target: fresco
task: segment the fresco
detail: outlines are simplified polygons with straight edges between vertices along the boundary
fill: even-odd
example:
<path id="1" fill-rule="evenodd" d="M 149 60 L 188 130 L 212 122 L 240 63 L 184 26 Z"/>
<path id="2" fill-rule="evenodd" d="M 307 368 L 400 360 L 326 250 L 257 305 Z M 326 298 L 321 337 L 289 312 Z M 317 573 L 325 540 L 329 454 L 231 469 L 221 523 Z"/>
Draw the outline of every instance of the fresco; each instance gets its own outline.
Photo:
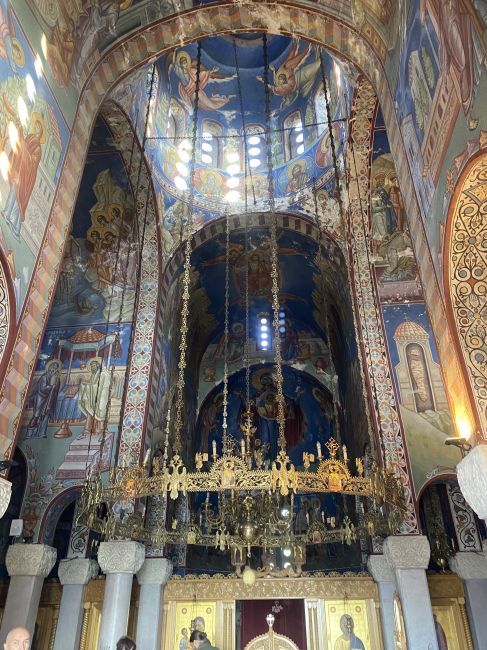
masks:
<path id="1" fill-rule="evenodd" d="M 115 453 L 129 351 L 131 343 L 135 283 L 137 275 L 137 250 L 133 211 L 133 202 L 122 158 L 112 145 L 113 137 L 103 122 L 99 120 L 95 129 L 75 211 L 72 230 L 69 238 L 53 303 L 23 414 L 19 445 L 26 455 L 29 467 L 29 482 L 23 508 L 27 515 L 25 535 L 32 536 L 37 529 L 45 509 L 53 498 L 63 490 L 81 483 L 90 467 L 96 466 L 103 472 L 107 471 Z"/>
<path id="2" fill-rule="evenodd" d="M 444 444 L 446 438 L 455 434 L 446 396 L 435 344 L 424 302 L 400 304 L 390 304 L 382 307 L 391 364 L 393 369 L 400 405 L 400 413 L 404 428 L 415 487 L 417 494 L 428 479 L 442 472 L 451 473 L 461 458 L 459 451 Z"/>
<path id="3" fill-rule="evenodd" d="M 22 307 L 49 214 L 68 139 L 68 129 L 45 80 L 39 72 L 33 52 L 10 6 L 0 1 L 0 121 L 1 125 L 0 132 L 0 245 L 9 263 L 9 268 L 15 290 L 18 316 Z"/>
<path id="4" fill-rule="evenodd" d="M 285 431 L 287 447 L 291 460 L 298 466 L 302 465 L 304 452 L 316 453 L 316 442 L 324 445 L 331 435 L 336 435 L 336 427 L 334 421 L 333 399 L 331 393 L 310 376 L 289 366 L 283 367 L 286 422 Z M 251 368 L 251 397 L 254 422 L 257 427 L 254 443 L 256 449 L 253 453 L 258 454 L 260 449 L 265 449 L 272 459 L 276 457 L 278 449 L 277 442 L 278 436 L 276 390 L 272 364 L 260 364 Z M 221 453 L 221 442 L 223 409 L 222 398 L 222 386 L 218 385 L 207 397 L 200 410 L 195 436 L 195 449 L 211 453 L 213 439 L 217 444 L 218 453 Z M 245 371 L 241 370 L 229 378 L 229 394 L 228 417 L 229 432 L 237 441 L 239 447 L 242 436 L 239 426 L 245 409 Z"/>
<path id="5" fill-rule="evenodd" d="M 421 298 L 421 288 L 418 269 L 412 246 L 403 196 L 399 187 L 396 171 L 382 117 L 379 111 L 374 129 L 371 174 L 370 236 L 375 270 L 381 301 L 416 299 Z"/>

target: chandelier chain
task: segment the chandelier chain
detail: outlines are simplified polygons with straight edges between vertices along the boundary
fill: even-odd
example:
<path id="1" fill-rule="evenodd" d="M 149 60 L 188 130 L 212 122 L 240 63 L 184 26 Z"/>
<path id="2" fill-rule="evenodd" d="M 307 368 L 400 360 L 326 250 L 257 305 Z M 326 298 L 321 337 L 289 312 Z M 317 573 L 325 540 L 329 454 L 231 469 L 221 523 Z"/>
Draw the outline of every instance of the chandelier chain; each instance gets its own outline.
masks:
<path id="1" fill-rule="evenodd" d="M 264 31 L 263 38 L 264 78 L 265 101 L 266 133 L 265 137 L 268 172 L 267 178 L 268 182 L 269 206 L 271 214 L 271 283 L 275 357 L 275 380 L 277 392 L 277 403 L 278 411 L 277 418 L 279 433 L 279 446 L 281 450 L 286 450 L 285 425 L 285 417 L 281 349 L 279 317 L 280 310 L 279 301 L 279 277 L 277 243 L 277 215 L 275 209 L 272 146 L 272 142 L 269 130 L 271 119 L 269 67 L 267 40 L 267 35 Z"/>
<path id="2" fill-rule="evenodd" d="M 187 363 L 187 345 L 188 323 L 191 275 L 192 229 L 192 221 L 194 202 L 194 188 L 196 157 L 196 149 L 198 129 L 198 117 L 200 82 L 201 64 L 201 41 L 198 42 L 195 86 L 195 100 L 194 104 L 191 147 L 190 178 L 188 214 L 185 230 L 184 263 L 182 285 L 183 283 L 180 335 L 178 374 L 176 402 L 176 414 L 175 418 L 173 450 L 175 455 L 181 455 L 181 440 L 182 416 L 184 401 L 185 371 Z"/>
<path id="3" fill-rule="evenodd" d="M 228 349 L 229 327 L 229 261 L 230 239 L 230 218 L 228 208 L 225 215 L 225 289 L 224 322 L 224 362 L 223 385 L 223 401 L 222 446 L 224 455 L 229 453 L 228 438 L 228 373 Z"/>

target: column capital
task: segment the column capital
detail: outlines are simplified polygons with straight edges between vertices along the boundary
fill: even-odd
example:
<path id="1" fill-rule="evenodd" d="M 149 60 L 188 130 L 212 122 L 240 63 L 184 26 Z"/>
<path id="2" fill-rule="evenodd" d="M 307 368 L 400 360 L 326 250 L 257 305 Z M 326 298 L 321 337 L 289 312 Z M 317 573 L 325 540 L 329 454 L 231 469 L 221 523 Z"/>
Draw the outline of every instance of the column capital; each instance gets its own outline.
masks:
<path id="1" fill-rule="evenodd" d="M 85 558 L 73 558 L 71 559 L 64 559 L 60 561 L 58 572 L 59 579 L 62 585 L 84 585 L 97 576 L 99 567 L 97 561 Z"/>
<path id="2" fill-rule="evenodd" d="M 108 542 L 102 542 L 99 547 L 98 554 L 98 562 L 102 570 L 105 574 L 118 573 L 135 574 L 140 570 L 145 558 L 145 549 L 144 545 L 134 541 L 112 541 Z"/>
<path id="3" fill-rule="evenodd" d="M 478 444 L 457 464 L 457 478 L 462 493 L 466 501 L 481 519 L 487 519 L 487 444 Z"/>
<path id="4" fill-rule="evenodd" d="M 0 517 L 3 517 L 7 509 L 10 502 L 12 486 L 11 482 L 0 476 Z"/>
<path id="5" fill-rule="evenodd" d="M 10 577 L 17 576 L 38 576 L 44 578 L 48 576 L 55 563 L 58 551 L 54 548 L 43 544 L 13 544 L 8 548 L 6 556 L 6 567 Z"/>
<path id="6" fill-rule="evenodd" d="M 395 582 L 395 577 L 387 558 L 383 555 L 370 555 L 368 558 L 367 565 L 368 569 L 376 583 L 383 582 Z"/>
<path id="7" fill-rule="evenodd" d="M 389 565 L 393 569 L 427 569 L 430 558 L 430 546 L 427 537 L 418 535 L 411 535 L 409 536 L 390 536 L 386 538 L 384 545 L 384 555 Z"/>
<path id="8" fill-rule="evenodd" d="M 157 584 L 163 586 L 165 586 L 172 574 L 173 566 L 171 560 L 164 558 L 146 558 L 144 563 L 137 574 L 137 579 L 140 585 L 147 584 Z"/>
<path id="9" fill-rule="evenodd" d="M 483 554 L 472 552 L 459 552 L 449 559 L 449 563 L 451 570 L 457 574 L 462 580 L 481 579 L 487 579 L 487 560 Z"/>

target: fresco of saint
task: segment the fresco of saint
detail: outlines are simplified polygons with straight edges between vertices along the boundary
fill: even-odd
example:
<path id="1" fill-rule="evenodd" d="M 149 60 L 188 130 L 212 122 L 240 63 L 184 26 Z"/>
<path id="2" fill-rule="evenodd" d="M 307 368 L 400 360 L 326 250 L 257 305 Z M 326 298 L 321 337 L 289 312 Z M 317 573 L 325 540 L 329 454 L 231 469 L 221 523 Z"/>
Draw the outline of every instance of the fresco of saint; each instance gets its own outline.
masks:
<path id="1" fill-rule="evenodd" d="M 174 52 L 173 59 L 169 66 L 169 71 L 173 70 L 179 81 L 179 96 L 191 115 L 195 99 L 197 62 L 185 51 L 178 52 Z M 211 83 L 223 83 L 234 79 L 236 75 L 226 75 L 219 73 L 217 68 L 208 69 L 201 64 L 200 69 L 199 92 L 198 104 L 200 109 L 208 112 L 217 111 L 223 108 L 236 95 L 228 95 L 212 94 L 210 97 L 205 91 L 206 86 Z"/>
<path id="2" fill-rule="evenodd" d="M 285 62 L 276 71 L 274 67 L 270 66 L 274 73 L 274 84 L 269 85 L 272 91 L 276 96 L 282 97 L 280 111 L 292 104 L 299 96 L 307 97 L 312 89 L 316 75 L 320 68 L 319 49 L 315 48 L 315 59 L 310 63 L 304 66 L 304 63 L 310 54 L 313 46 L 308 42 L 303 50 L 299 53 L 299 40 L 294 41 L 290 52 Z M 258 80 L 263 82 L 262 76 L 256 76 Z"/>

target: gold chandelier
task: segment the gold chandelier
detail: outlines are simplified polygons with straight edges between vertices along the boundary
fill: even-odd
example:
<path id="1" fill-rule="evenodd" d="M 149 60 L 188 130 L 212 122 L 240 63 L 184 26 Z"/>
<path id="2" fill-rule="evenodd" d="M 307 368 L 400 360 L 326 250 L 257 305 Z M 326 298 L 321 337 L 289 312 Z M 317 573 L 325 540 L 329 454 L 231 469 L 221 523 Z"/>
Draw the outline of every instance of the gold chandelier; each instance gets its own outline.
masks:
<path id="1" fill-rule="evenodd" d="M 265 106 L 267 119 L 266 140 L 268 171 L 269 209 L 271 213 L 270 243 L 271 249 L 271 285 L 275 358 L 274 375 L 276 394 L 279 450 L 275 458 L 268 458 L 256 445 L 249 386 L 248 279 L 246 289 L 246 408 L 239 432 L 229 433 L 227 419 L 228 391 L 229 280 L 230 220 L 226 212 L 225 299 L 222 451 L 219 455 L 214 441 L 211 453 L 196 452 L 192 468 L 183 461 L 182 437 L 190 287 L 192 224 L 190 218 L 185 225 L 185 233 L 178 373 L 174 425 L 168 409 L 163 455 L 150 460 L 148 454 L 142 465 L 112 468 L 105 485 L 99 473 L 90 473 L 83 487 L 78 512 L 78 521 L 108 538 L 117 537 L 136 539 L 157 546 L 168 544 L 187 544 L 230 550 L 232 564 L 240 571 L 254 547 L 267 551 L 276 548 L 289 548 L 289 561 L 299 573 L 306 560 L 306 546 L 340 542 L 350 544 L 358 538 L 393 533 L 402 523 L 405 510 L 404 491 L 392 469 L 361 458 L 348 459 L 347 449 L 332 438 L 326 442 L 326 454 L 318 441 L 315 453 L 303 452 L 302 467 L 295 467 L 286 450 L 284 396 L 279 321 L 279 275 L 271 142 L 269 133 L 270 113 L 267 43 L 264 33 Z M 302 496 L 326 494 L 352 497 L 354 517 L 322 516 L 298 525 L 297 510 Z M 193 213 L 201 48 L 198 43 L 195 102 L 193 115 L 188 215 Z M 196 496 L 188 519 L 173 517 L 169 526 L 166 521 L 168 504 L 189 495 Z M 156 524 L 147 522 L 145 503 L 152 497 L 163 498 L 163 516 Z"/>

